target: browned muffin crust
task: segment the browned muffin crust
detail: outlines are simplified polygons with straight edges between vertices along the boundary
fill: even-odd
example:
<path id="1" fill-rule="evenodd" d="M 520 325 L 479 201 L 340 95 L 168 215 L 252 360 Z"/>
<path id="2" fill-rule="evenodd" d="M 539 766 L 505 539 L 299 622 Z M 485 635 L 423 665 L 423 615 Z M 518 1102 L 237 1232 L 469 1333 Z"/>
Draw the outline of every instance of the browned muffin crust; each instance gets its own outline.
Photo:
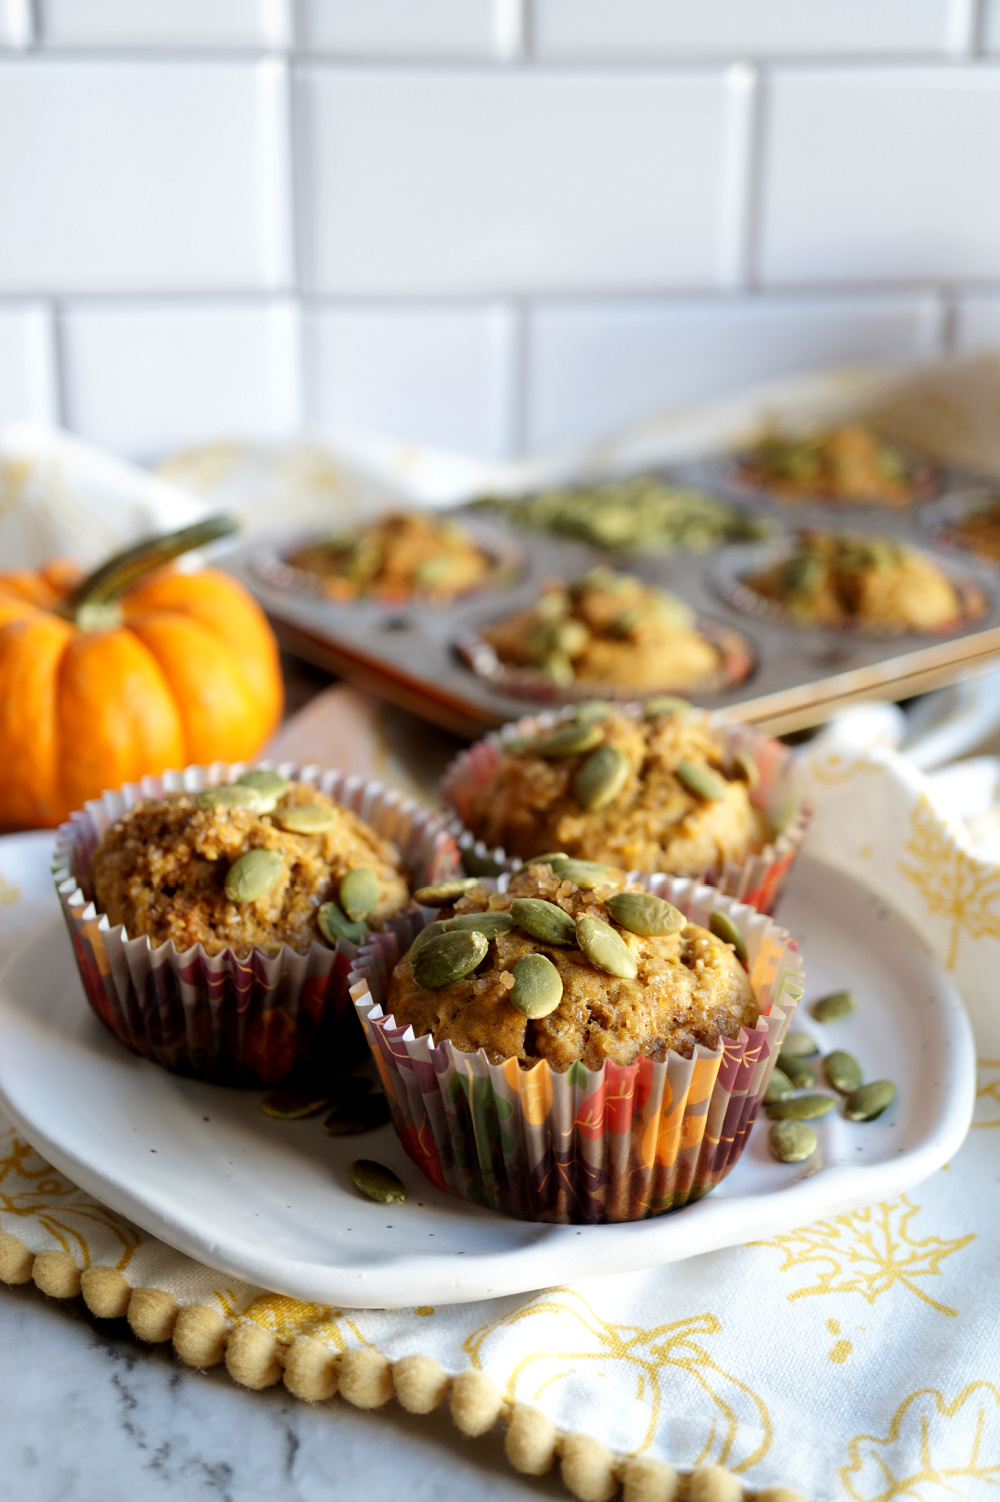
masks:
<path id="1" fill-rule="evenodd" d="M 315 920 L 320 905 L 337 897 L 341 876 L 364 865 L 376 872 L 380 901 L 368 921 L 373 927 L 408 903 L 409 891 L 396 849 L 354 814 L 308 784 L 294 783 L 273 814 L 259 814 L 247 808 L 202 808 L 191 793 L 169 793 L 163 800 L 142 800 L 107 830 L 93 857 L 92 880 L 96 903 L 114 925 L 123 924 L 129 937 L 146 934 L 155 945 L 172 940 L 180 952 L 200 943 L 210 955 L 231 948 L 240 955 L 254 948 L 275 951 L 285 944 L 302 953 L 321 938 Z M 256 901 L 236 904 L 228 899 L 224 889 L 227 872 L 238 857 L 254 847 L 281 851 L 286 869 L 274 887 Z M 292 804 L 314 804 L 337 811 L 336 824 L 322 833 L 292 834 L 280 828 L 275 818 Z"/>
<path id="2" fill-rule="evenodd" d="M 595 968 L 579 949 L 545 945 L 516 928 L 491 940 L 485 962 L 471 976 L 438 989 L 425 989 L 414 982 L 407 955 L 394 968 L 385 1009 L 401 1025 L 411 1025 L 417 1037 L 430 1033 L 438 1044 L 447 1039 L 465 1053 L 483 1049 L 493 1064 L 514 1057 L 527 1067 L 543 1058 L 560 1073 L 579 1060 L 589 1069 L 600 1069 L 607 1059 L 626 1066 L 642 1055 L 662 1061 L 670 1048 L 690 1058 L 695 1043 L 714 1049 L 722 1036 L 736 1037 L 741 1026 L 753 1028 L 759 1015 L 748 976 L 731 948 L 705 929 L 690 923 L 672 937 L 648 938 L 617 929 L 639 965 L 635 980 L 617 978 Z M 516 896 L 537 896 L 556 903 L 576 920 L 588 913 L 614 924 L 604 899 L 627 886 L 623 872 L 615 872 L 607 885 L 585 892 L 554 874 L 549 866 L 532 866 L 513 877 L 507 894 L 490 894 L 480 885 L 457 902 L 455 912 L 506 911 Z M 545 1018 L 530 1020 L 512 1006 L 506 996 L 513 985 L 512 966 L 532 951 L 545 955 L 558 969 L 564 992 L 559 1006 Z"/>

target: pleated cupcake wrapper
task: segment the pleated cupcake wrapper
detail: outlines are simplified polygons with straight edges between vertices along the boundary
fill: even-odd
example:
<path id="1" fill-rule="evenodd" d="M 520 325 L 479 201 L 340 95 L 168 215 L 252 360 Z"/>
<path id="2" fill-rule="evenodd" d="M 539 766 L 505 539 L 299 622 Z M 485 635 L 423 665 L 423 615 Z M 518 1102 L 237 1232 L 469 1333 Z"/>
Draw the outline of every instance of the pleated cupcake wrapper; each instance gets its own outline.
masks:
<path id="1" fill-rule="evenodd" d="M 359 950 L 344 939 L 333 949 L 317 941 L 302 955 L 286 945 L 276 954 L 255 949 L 240 957 L 231 950 L 209 956 L 200 943 L 182 953 L 171 941 L 154 946 L 148 936 L 129 937 L 122 925 L 111 925 L 92 900 L 91 871 L 94 853 L 107 828 L 140 800 L 182 790 L 195 793 L 238 776 L 248 765 L 215 763 L 142 779 L 87 803 L 59 830 L 53 865 L 54 878 L 88 1000 L 99 1017 L 130 1049 L 172 1070 L 205 1080 L 235 1084 L 275 1084 L 312 1058 L 336 1065 L 365 1050 L 348 992 L 348 977 Z M 457 845 L 441 819 L 379 783 L 313 766 L 263 762 L 286 776 L 312 785 L 355 813 L 396 846 L 414 886 L 441 879 L 458 869 Z"/>
<path id="2" fill-rule="evenodd" d="M 734 1166 L 745 1145 L 785 1035 L 803 992 L 802 963 L 794 941 L 765 915 L 693 881 L 654 875 L 644 878 L 643 886 L 677 905 L 695 922 L 705 926 L 713 909 L 729 913 L 746 939 L 751 981 L 761 1014 L 756 1025 L 712 1050 L 697 1045 L 690 1060 L 671 1050 L 663 1063 L 644 1058 L 626 1067 L 608 1061 L 596 1072 L 578 1062 L 560 1074 L 544 1060 L 526 1070 L 514 1058 L 492 1065 L 483 1050 L 467 1053 L 398 1025 L 385 1010 L 393 965 L 426 920 L 426 914 L 403 914 L 396 932 L 377 935 L 361 949 L 351 975 L 351 995 L 366 1033 L 404 1150 L 437 1187 L 463 1198 L 526 1220 L 579 1224 L 637 1220 L 682 1207 L 708 1193 Z M 504 891 L 509 876 L 485 885 Z"/>
<path id="3" fill-rule="evenodd" d="M 790 787 L 791 751 L 779 742 L 760 733 L 753 726 L 735 723 L 711 714 L 709 724 L 723 735 L 728 758 L 743 750 L 752 757 L 759 777 L 751 796 L 779 835 L 761 851 L 739 860 L 728 860 L 721 870 L 705 870 L 696 879 L 767 914 L 773 911 L 806 833 L 812 811 L 792 794 Z M 509 742 L 549 730 L 573 716 L 571 712 L 528 715 L 490 734 L 453 759 L 442 780 L 439 795 L 452 816 L 448 826 L 457 841 L 465 868 L 476 875 L 518 871 L 524 863 L 519 857 L 507 855 L 503 847 L 488 847 L 467 828 L 466 821 L 473 796 L 483 789 L 494 774 Z M 621 713 L 642 715 L 642 704 L 621 705 Z"/>

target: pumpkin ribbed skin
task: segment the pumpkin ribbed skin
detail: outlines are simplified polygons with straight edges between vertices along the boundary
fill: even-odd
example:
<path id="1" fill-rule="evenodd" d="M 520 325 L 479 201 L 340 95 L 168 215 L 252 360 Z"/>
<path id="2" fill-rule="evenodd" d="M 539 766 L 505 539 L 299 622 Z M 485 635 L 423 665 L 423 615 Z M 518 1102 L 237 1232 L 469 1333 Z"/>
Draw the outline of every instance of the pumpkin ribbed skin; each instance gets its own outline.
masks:
<path id="1" fill-rule="evenodd" d="M 34 575 L 22 570 L 0 578 L 0 828 L 56 826 L 85 801 L 125 782 L 193 762 L 246 760 L 257 753 L 280 720 L 283 698 L 276 643 L 260 608 L 232 577 L 209 568 L 190 575 L 163 569 L 120 598 L 125 623 L 117 629 L 83 630 L 52 612 L 80 579 L 73 566 L 58 562 Z"/>

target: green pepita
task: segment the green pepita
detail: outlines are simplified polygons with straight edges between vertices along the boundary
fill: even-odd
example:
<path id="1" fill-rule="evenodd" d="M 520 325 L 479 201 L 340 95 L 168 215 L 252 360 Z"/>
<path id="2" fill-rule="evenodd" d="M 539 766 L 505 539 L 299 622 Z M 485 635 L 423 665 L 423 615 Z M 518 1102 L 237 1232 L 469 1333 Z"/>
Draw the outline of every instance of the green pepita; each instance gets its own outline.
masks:
<path id="1" fill-rule="evenodd" d="M 530 753 L 538 757 L 555 759 L 580 754 L 592 749 L 601 742 L 603 733 L 595 723 L 574 721 L 559 726 L 551 732 L 538 738 L 530 748 Z"/>
<path id="2" fill-rule="evenodd" d="M 466 929 L 443 933 L 428 941 L 410 954 L 410 967 L 413 980 L 423 988 L 437 989 L 459 981 L 476 969 L 488 952 L 488 940 L 483 934 Z"/>
<path id="3" fill-rule="evenodd" d="M 638 892 L 622 892 L 612 895 L 605 904 L 615 922 L 621 927 L 631 932 L 648 937 L 668 936 L 679 932 L 685 927 L 687 920 L 683 913 L 667 901 L 648 893 Z"/>
<path id="4" fill-rule="evenodd" d="M 786 1119 L 775 1121 L 770 1128 L 768 1135 L 768 1145 L 773 1156 L 781 1162 L 790 1163 L 800 1162 L 809 1158 L 816 1150 L 818 1144 L 815 1132 L 802 1120 Z"/>
<path id="5" fill-rule="evenodd" d="M 255 813 L 262 813 L 268 811 L 268 801 L 254 788 L 233 783 L 220 785 L 206 789 L 199 793 L 196 800 L 199 806 L 204 809 L 219 808 L 245 808 Z"/>
<path id="6" fill-rule="evenodd" d="M 816 1055 L 819 1051 L 818 1045 L 810 1035 L 801 1030 L 792 1030 L 785 1037 L 781 1045 L 781 1053 L 786 1057 L 804 1058 Z"/>
<path id="7" fill-rule="evenodd" d="M 614 883 L 618 874 L 614 868 L 595 862 L 572 858 L 554 860 L 550 862 L 553 873 L 562 880 L 571 882 L 582 890 L 592 890 L 597 887 Z"/>
<path id="8" fill-rule="evenodd" d="M 732 946 L 739 961 L 745 968 L 748 963 L 748 954 L 745 939 L 738 926 L 728 913 L 716 909 L 710 914 L 708 926 L 711 932 L 724 943 Z"/>
<path id="9" fill-rule="evenodd" d="M 510 915 L 516 925 L 532 937 L 556 947 L 570 947 L 576 943 L 576 925 L 574 919 L 559 906 L 543 899 L 527 897 L 514 899 L 511 904 Z"/>
<path id="10" fill-rule="evenodd" d="M 561 589 L 554 589 L 546 592 L 540 597 L 535 608 L 535 614 L 544 621 L 551 622 L 562 619 L 570 610 L 571 602 L 568 592 Z"/>
<path id="11" fill-rule="evenodd" d="M 579 806 L 585 811 L 594 812 L 604 808 L 614 800 L 626 785 L 631 769 L 631 762 L 616 746 L 604 744 L 592 751 L 579 766 L 573 778 L 573 792 Z"/>
<path id="12" fill-rule="evenodd" d="M 464 913 L 443 921 L 444 931 L 471 930 L 482 934 L 490 940 L 509 932 L 516 926 L 509 912 L 501 911 L 485 911 L 478 913 Z"/>
<path id="13" fill-rule="evenodd" d="M 563 983 L 556 966 L 544 955 L 534 953 L 523 956 L 511 967 L 515 986 L 507 992 L 507 1001 L 526 1017 L 536 1019 L 547 1016 L 558 1007 L 563 995 Z"/>
<path id="14" fill-rule="evenodd" d="M 336 947 L 339 940 L 343 939 L 357 946 L 362 944 L 368 932 L 364 924 L 350 921 L 336 902 L 329 901 L 321 905 L 317 913 L 317 924 L 321 934 L 332 947 Z"/>
<path id="15" fill-rule="evenodd" d="M 848 1119 L 854 1121 L 868 1121 L 873 1120 L 883 1113 L 896 1097 L 896 1086 L 890 1080 L 878 1080 L 860 1086 L 852 1091 L 847 1097 L 845 1104 L 845 1114 Z"/>
<path id="16" fill-rule="evenodd" d="M 307 1118 L 317 1114 L 331 1104 L 332 1097 L 328 1092 L 320 1095 L 287 1089 L 278 1089 L 269 1092 L 259 1101 L 259 1108 L 264 1114 L 277 1120 L 298 1120 Z"/>
<path id="17" fill-rule="evenodd" d="M 421 946 L 431 939 L 446 931 L 446 926 L 450 920 L 438 919 L 428 924 L 416 934 L 409 951 L 410 960 Z"/>
<path id="18" fill-rule="evenodd" d="M 550 865 L 555 861 L 560 861 L 570 859 L 565 852 L 559 851 L 552 851 L 533 856 L 529 860 L 525 862 L 525 866 L 536 865 Z"/>
<path id="19" fill-rule="evenodd" d="M 863 1084 L 863 1072 L 860 1064 L 854 1056 L 843 1050 L 835 1050 L 825 1057 L 823 1062 L 825 1072 L 830 1084 L 841 1094 L 849 1095 Z"/>
<path id="20" fill-rule="evenodd" d="M 817 1081 L 814 1070 L 804 1059 L 794 1056 L 787 1056 L 782 1051 L 779 1055 L 779 1065 L 792 1083 L 794 1089 L 811 1089 L 816 1085 Z"/>
<path id="21" fill-rule="evenodd" d="M 849 990 L 842 990 L 828 995 L 815 1002 L 812 1007 L 812 1015 L 818 1022 L 825 1023 L 841 1020 L 852 1014 L 857 1007 L 857 998 L 854 992 Z"/>
<path id="22" fill-rule="evenodd" d="M 574 682 L 575 675 L 572 660 L 563 652 L 554 649 L 548 652 L 537 664 L 538 672 L 547 678 L 557 687 L 567 687 Z"/>
<path id="23" fill-rule="evenodd" d="M 420 905 L 428 907 L 444 907 L 456 901 L 466 892 L 480 884 L 479 877 L 466 877 L 453 879 L 436 883 L 419 888 L 414 894 L 415 901 Z"/>
<path id="24" fill-rule="evenodd" d="M 774 1119 L 809 1120 L 826 1115 L 834 1106 L 834 1098 L 829 1095 L 816 1093 L 785 1098 L 768 1103 L 765 1108 L 769 1116 Z"/>
<path id="25" fill-rule="evenodd" d="M 575 720 L 582 723 L 597 723 L 604 720 L 613 710 L 614 706 L 610 701 L 597 699 L 584 700 L 575 707 L 573 714 Z"/>
<path id="26" fill-rule="evenodd" d="M 274 821 L 284 830 L 291 833 L 307 835 L 323 833 L 334 826 L 338 820 L 338 813 L 336 808 L 313 804 L 292 804 L 275 812 Z"/>
<path id="27" fill-rule="evenodd" d="M 596 917 L 585 915 L 579 919 L 576 925 L 576 935 L 578 946 L 592 965 L 608 974 L 625 979 L 633 979 L 637 973 L 637 961 L 622 938 L 611 925 Z"/>
<path id="28" fill-rule="evenodd" d="M 687 700 L 675 695 L 664 694 L 653 696 L 645 701 L 644 708 L 644 714 L 646 718 L 657 718 L 663 716 L 677 718 L 683 722 L 689 720 L 693 714 L 693 707 Z"/>
<path id="29" fill-rule="evenodd" d="M 708 767 L 704 767 L 687 759 L 682 759 L 675 768 L 675 775 L 689 793 L 706 801 L 720 801 L 725 798 L 727 785 L 723 779 Z"/>
<path id="30" fill-rule="evenodd" d="M 339 887 L 339 898 L 341 907 L 351 921 L 360 922 L 367 918 L 377 907 L 379 899 L 379 884 L 375 873 L 370 867 L 358 867 L 346 873 L 341 879 Z"/>
<path id="31" fill-rule="evenodd" d="M 756 760 L 750 752 L 745 750 L 738 750 L 733 757 L 733 768 L 751 790 L 759 784 L 760 776 Z"/>
<path id="32" fill-rule="evenodd" d="M 340 1102 L 323 1121 L 324 1130 L 331 1136 L 343 1136 L 356 1135 L 377 1129 L 387 1124 L 390 1118 L 389 1108 L 384 1097 L 380 1095 L 367 1095 Z"/>
<path id="33" fill-rule="evenodd" d="M 281 852 L 265 848 L 253 848 L 238 858 L 229 869 L 225 882 L 225 892 L 230 901 L 240 904 L 256 901 L 272 890 L 284 874 L 285 862 Z"/>
<path id="34" fill-rule="evenodd" d="M 793 1093 L 794 1088 L 790 1080 L 780 1067 L 776 1066 L 773 1071 L 763 1098 L 765 1105 L 790 1097 Z"/>
<path id="35" fill-rule="evenodd" d="M 265 811 L 271 811 L 287 794 L 291 785 L 288 779 L 271 769 L 259 768 L 252 768 L 240 775 L 236 780 L 236 784 L 253 788 L 267 801 L 269 806 Z"/>
<path id="36" fill-rule="evenodd" d="M 362 1159 L 351 1163 L 348 1171 L 355 1186 L 361 1194 L 374 1201 L 381 1203 L 401 1203 L 405 1201 L 405 1188 L 397 1175 L 383 1165 L 371 1160 Z"/>

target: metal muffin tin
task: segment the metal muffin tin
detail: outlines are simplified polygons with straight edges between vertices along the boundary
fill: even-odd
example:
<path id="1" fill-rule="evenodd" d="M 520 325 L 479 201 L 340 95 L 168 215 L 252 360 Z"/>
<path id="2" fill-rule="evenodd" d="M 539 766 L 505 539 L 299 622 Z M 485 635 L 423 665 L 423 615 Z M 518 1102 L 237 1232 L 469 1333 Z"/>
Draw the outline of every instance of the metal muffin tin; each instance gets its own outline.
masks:
<path id="1" fill-rule="evenodd" d="M 984 592 L 986 610 L 945 636 L 909 634 L 873 636 L 847 630 L 799 627 L 737 610 L 717 583 L 721 558 L 739 544 L 706 551 L 663 554 L 603 551 L 584 543 L 512 526 L 499 512 L 460 508 L 450 513 L 490 550 L 522 554 L 522 573 L 511 585 L 477 591 L 443 607 L 416 600 L 403 605 L 368 600 L 339 604 L 298 585 L 274 563 L 308 539 L 298 534 L 232 550 L 224 562 L 258 597 L 287 649 L 457 734 L 474 737 L 541 704 L 558 705 L 575 697 L 553 688 L 511 691 L 508 677 L 476 673 L 459 654 L 458 644 L 476 639 L 484 626 L 533 603 L 545 579 L 573 579 L 601 562 L 633 573 L 645 582 L 668 588 L 691 606 L 699 618 L 746 639 L 754 664 L 745 679 L 715 692 L 687 697 L 778 734 L 821 722 L 836 708 L 871 697 L 904 698 L 965 676 L 1000 654 L 1000 592 L 997 571 L 964 554 L 962 575 Z M 736 497 L 729 483 L 733 459 L 719 459 L 671 473 L 679 483 L 696 485 L 772 521 L 779 534 L 805 527 L 881 534 L 921 548 L 954 574 L 955 552 L 935 545 L 920 518 L 926 502 L 906 508 L 822 502 L 791 504 L 760 495 Z M 941 497 L 969 488 L 970 481 L 942 477 Z"/>

